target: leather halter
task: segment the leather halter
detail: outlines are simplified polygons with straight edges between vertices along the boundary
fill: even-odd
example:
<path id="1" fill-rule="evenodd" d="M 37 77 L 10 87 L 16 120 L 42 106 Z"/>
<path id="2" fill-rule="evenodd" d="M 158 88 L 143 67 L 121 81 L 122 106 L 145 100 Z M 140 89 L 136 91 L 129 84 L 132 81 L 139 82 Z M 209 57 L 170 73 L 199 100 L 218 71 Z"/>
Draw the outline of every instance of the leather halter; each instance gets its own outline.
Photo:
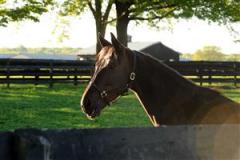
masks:
<path id="1" fill-rule="evenodd" d="M 113 88 L 108 90 L 103 90 L 99 89 L 99 88 L 94 82 L 92 85 L 98 92 L 104 102 L 108 105 L 110 105 L 110 101 L 107 98 L 109 94 L 110 93 L 115 91 L 115 93 L 119 95 L 123 95 L 128 92 L 128 90 L 132 82 L 135 80 L 136 76 L 135 70 L 136 68 L 136 60 L 137 56 L 134 50 L 133 54 L 134 52 L 133 61 L 133 67 L 132 71 L 129 76 L 129 79 L 126 85 L 122 87 Z"/>

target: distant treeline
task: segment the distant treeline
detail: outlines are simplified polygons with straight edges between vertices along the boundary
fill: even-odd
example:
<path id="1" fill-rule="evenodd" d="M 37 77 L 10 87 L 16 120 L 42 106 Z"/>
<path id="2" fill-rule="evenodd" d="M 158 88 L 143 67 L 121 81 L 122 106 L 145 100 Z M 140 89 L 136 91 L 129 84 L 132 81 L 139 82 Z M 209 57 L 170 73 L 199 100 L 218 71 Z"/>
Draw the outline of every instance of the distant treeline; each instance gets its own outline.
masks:
<path id="1" fill-rule="evenodd" d="M 13 48 L 0 48 L 0 54 L 74 54 L 78 53 L 81 49 L 82 48 L 70 48 L 66 47 L 62 48 L 26 48 L 22 46 L 21 47 Z"/>
<path id="2" fill-rule="evenodd" d="M 189 53 L 183 54 L 185 53 L 181 54 L 181 57 L 186 60 L 201 61 L 201 60 L 204 61 L 240 61 L 240 54 L 222 54 L 221 56 L 217 57 L 203 56 L 205 57 L 197 57 L 193 54 L 187 54 Z"/>
<path id="3" fill-rule="evenodd" d="M 202 48 L 197 50 L 197 51 L 192 54 L 182 54 L 181 57 L 187 60 L 204 61 L 240 61 L 240 53 L 230 54 L 226 54 L 222 52 L 220 47 L 214 46 L 206 46 Z"/>
<path id="4" fill-rule="evenodd" d="M 219 47 L 213 46 L 206 46 L 202 48 L 197 50 L 196 52 L 190 54 L 190 53 L 181 54 L 181 56 L 183 59 L 191 61 L 191 60 L 202 61 L 200 60 L 207 61 L 240 61 L 240 53 L 236 54 L 224 54 Z M 23 46 L 19 46 L 21 47 L 13 48 L 0 48 L 0 54 L 75 54 L 80 52 L 81 48 L 72 48 L 68 47 L 60 48 L 27 48 Z"/>

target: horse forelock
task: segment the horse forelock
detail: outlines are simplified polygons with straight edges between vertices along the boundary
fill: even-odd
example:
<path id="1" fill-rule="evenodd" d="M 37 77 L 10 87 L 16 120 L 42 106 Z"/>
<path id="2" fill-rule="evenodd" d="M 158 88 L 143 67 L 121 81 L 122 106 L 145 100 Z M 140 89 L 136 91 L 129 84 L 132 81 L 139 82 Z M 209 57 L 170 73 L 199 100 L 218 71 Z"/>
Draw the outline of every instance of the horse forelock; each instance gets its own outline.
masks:
<path id="1" fill-rule="evenodd" d="M 105 46 L 107 47 L 103 47 L 97 55 L 97 61 L 100 60 L 108 58 L 110 58 L 115 51 L 115 49 L 111 46 Z"/>
<path id="2" fill-rule="evenodd" d="M 105 46 L 107 47 L 103 47 L 99 53 L 97 54 L 96 61 L 96 67 L 100 69 L 101 68 L 102 68 L 106 67 L 109 63 L 111 59 L 111 58 L 113 54 L 115 58 L 116 57 L 115 53 L 115 49 L 111 46 Z"/>

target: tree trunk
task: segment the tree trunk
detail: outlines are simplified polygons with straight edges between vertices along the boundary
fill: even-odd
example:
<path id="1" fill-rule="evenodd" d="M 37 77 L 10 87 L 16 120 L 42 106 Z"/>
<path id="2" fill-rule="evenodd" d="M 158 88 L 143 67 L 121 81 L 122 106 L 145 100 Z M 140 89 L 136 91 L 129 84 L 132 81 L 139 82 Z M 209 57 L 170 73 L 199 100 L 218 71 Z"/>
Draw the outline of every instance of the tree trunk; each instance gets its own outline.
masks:
<path id="1" fill-rule="evenodd" d="M 98 40 L 98 35 L 100 32 L 103 37 L 105 36 L 106 27 L 106 23 L 105 25 L 103 21 L 102 23 L 102 16 L 103 18 L 102 11 L 102 4 L 101 4 L 102 2 L 98 0 L 95 0 L 95 13 L 93 14 L 95 19 L 96 27 L 96 54 L 101 50 L 101 46 Z"/>
<path id="2" fill-rule="evenodd" d="M 102 24 L 104 23 L 100 20 L 99 19 L 95 19 L 96 27 L 96 54 L 101 50 L 101 46 L 98 40 L 98 36 L 99 32 L 103 37 L 105 36 L 106 28 L 106 24 Z"/>
<path id="3" fill-rule="evenodd" d="M 124 45 L 127 46 L 128 41 L 128 37 L 127 30 L 129 22 L 129 13 L 128 11 L 131 5 L 131 3 L 126 2 L 122 2 L 116 1 L 115 3 L 117 15 L 117 25 L 116 23 L 117 36 L 118 40 Z"/>

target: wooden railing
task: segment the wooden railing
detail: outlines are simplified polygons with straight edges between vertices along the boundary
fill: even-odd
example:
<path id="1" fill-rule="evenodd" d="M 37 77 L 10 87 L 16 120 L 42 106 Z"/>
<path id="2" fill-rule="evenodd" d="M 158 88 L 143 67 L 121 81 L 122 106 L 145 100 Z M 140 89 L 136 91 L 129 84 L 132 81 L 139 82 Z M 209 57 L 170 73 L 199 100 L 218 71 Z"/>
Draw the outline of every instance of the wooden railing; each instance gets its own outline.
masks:
<path id="1" fill-rule="evenodd" d="M 0 59 L 0 83 L 9 85 L 14 83 L 23 84 L 27 83 L 36 84 L 49 84 L 50 87 L 52 87 L 54 83 L 72 83 L 76 85 L 83 82 L 87 82 L 90 78 L 93 71 L 94 65 L 94 61 L 85 61 L 57 60 L 50 60 L 28 59 Z M 233 83 L 236 87 L 239 82 L 240 84 L 240 62 L 221 62 L 199 61 L 191 61 L 187 62 L 165 62 L 167 65 L 176 70 L 184 76 L 196 82 L 200 83 L 201 86 L 204 83 L 209 83 L 209 84 L 217 82 L 222 83 Z"/>
<path id="2" fill-rule="evenodd" d="M 204 82 L 209 84 L 217 82 L 220 83 L 233 83 L 236 87 L 238 82 L 239 84 L 240 82 L 240 62 L 227 62 L 207 61 L 190 61 L 186 62 L 166 62 L 166 64 L 176 70 L 184 76 L 196 82 L 199 82 L 201 86 Z"/>
<path id="3" fill-rule="evenodd" d="M 4 83 L 8 85 L 16 83 L 25 84 L 23 83 L 42 84 L 49 84 L 50 87 L 52 87 L 54 83 L 72 83 L 76 85 L 79 83 L 89 81 L 90 77 L 93 67 L 93 62 L 85 61 L 81 61 L 59 60 L 54 60 L 20 59 L 0 59 L 0 83 Z"/>

